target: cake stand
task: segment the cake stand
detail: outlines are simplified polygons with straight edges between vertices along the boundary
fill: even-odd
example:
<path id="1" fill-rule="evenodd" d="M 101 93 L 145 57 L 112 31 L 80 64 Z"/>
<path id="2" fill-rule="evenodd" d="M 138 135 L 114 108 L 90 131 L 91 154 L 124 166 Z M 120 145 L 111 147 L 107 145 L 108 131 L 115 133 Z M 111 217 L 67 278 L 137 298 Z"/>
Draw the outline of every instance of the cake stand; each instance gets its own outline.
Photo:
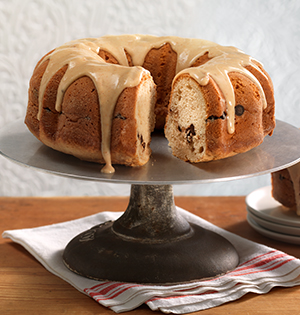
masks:
<path id="1" fill-rule="evenodd" d="M 50 149 L 37 140 L 27 129 L 23 122 L 19 120 L 0 131 L 0 153 L 16 163 L 57 175 L 84 180 L 132 184 L 128 207 L 122 216 L 114 222 L 109 221 L 104 223 L 95 222 L 95 226 L 75 237 L 66 247 L 62 258 L 69 269 L 80 275 L 97 280 L 107 280 L 142 283 L 163 284 L 187 282 L 221 275 L 235 268 L 240 261 L 234 246 L 221 236 L 192 223 L 177 213 L 174 201 L 172 185 L 177 184 L 209 183 L 239 179 L 270 173 L 291 166 L 300 161 L 300 130 L 286 123 L 278 121 L 272 137 L 266 137 L 262 145 L 247 152 L 223 160 L 194 164 L 184 162 L 172 156 L 166 140 L 162 134 L 154 134 L 151 146 L 153 153 L 149 162 L 145 166 L 133 168 L 115 165 L 115 174 L 104 174 L 100 172 L 101 167 L 97 164 L 81 161 L 74 157 Z"/>

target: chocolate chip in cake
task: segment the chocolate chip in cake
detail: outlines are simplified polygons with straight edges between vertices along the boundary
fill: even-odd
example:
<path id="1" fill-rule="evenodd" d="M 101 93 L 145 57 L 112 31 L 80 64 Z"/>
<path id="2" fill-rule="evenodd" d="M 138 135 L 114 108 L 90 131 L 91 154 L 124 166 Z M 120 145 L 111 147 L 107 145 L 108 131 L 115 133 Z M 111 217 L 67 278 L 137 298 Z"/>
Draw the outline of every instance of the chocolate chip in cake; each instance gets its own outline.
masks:
<path id="1" fill-rule="evenodd" d="M 118 118 L 124 120 L 126 120 L 126 117 L 122 116 L 119 112 L 114 118 Z"/>
<path id="2" fill-rule="evenodd" d="M 226 118 L 226 114 L 224 111 L 223 114 L 220 116 L 218 116 L 212 115 L 207 118 L 206 123 L 208 120 L 213 121 L 219 119 L 225 119 Z"/>
<path id="3" fill-rule="evenodd" d="M 279 180 L 285 180 L 286 178 L 281 174 L 279 174 Z"/>
<path id="4" fill-rule="evenodd" d="M 192 140 L 192 137 L 196 135 L 195 129 L 193 124 L 192 124 L 185 130 L 186 134 L 186 138 L 189 144 Z"/>
<path id="5" fill-rule="evenodd" d="M 146 144 L 143 138 L 143 135 L 140 135 L 138 132 L 137 136 L 140 141 L 141 144 L 144 150 L 145 150 L 146 146 Z"/>
<path id="6" fill-rule="evenodd" d="M 241 105 L 236 105 L 235 108 L 235 115 L 239 116 L 243 115 L 244 111 L 244 107 Z"/>

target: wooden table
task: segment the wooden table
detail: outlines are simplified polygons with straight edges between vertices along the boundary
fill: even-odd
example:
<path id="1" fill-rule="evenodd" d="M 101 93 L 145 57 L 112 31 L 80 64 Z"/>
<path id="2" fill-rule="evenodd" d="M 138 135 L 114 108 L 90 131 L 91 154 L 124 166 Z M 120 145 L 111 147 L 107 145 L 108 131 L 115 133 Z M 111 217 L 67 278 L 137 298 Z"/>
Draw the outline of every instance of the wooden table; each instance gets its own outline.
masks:
<path id="1" fill-rule="evenodd" d="M 50 273 L 21 246 L 7 239 L 0 238 L 0 315 L 19 314 L 78 314 L 82 315 L 89 314 L 115 314 L 112 311 L 103 307 L 87 296 L 79 292 L 70 285 Z M 124 197 L 90 197 L 36 198 L 26 197 L 18 198 L 2 197 L 0 201 L 0 234 L 5 230 L 35 227 L 43 225 L 61 222 L 82 217 L 102 211 L 122 211 L 126 209 L 128 198 Z M 300 246 L 294 245 L 272 240 L 260 235 L 249 226 L 246 220 L 245 197 L 175 197 L 175 204 L 209 221 L 218 226 L 251 240 L 265 244 L 300 258 Z M 212 309 L 201 311 L 201 315 L 212 314 L 273 314 L 300 314 L 300 287 L 293 288 L 273 288 L 270 293 L 263 295 L 249 294 L 236 301 L 228 303 Z M 138 314 L 154 314 L 145 304 L 144 305 L 130 313 L 131 315 Z"/>

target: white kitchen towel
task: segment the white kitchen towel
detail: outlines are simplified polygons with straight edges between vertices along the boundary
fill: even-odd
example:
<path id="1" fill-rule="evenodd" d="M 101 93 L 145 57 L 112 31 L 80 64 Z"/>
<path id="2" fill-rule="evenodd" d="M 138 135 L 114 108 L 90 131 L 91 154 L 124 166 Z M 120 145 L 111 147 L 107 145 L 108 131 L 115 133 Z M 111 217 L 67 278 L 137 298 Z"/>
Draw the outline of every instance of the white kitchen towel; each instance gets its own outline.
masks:
<path id="1" fill-rule="evenodd" d="M 119 212 L 103 212 L 76 220 L 36 228 L 5 231 L 2 237 L 9 238 L 23 246 L 48 270 L 69 283 L 81 292 L 87 294 L 99 303 L 117 312 L 122 312 L 132 310 L 145 303 L 153 310 L 159 310 L 166 313 L 182 314 L 211 308 L 239 298 L 249 292 L 260 294 L 267 293 L 275 286 L 286 287 L 292 287 L 300 284 L 300 260 L 275 249 L 250 241 L 226 231 L 182 209 L 177 207 L 179 213 L 189 221 L 220 234 L 231 242 L 239 252 L 240 264 L 236 269 L 222 276 L 212 279 L 177 285 L 146 285 L 105 281 L 97 281 L 88 279 L 75 274 L 67 269 L 62 260 L 62 254 L 67 243 L 78 234 L 96 225 L 109 220 L 115 220 L 123 213 Z"/>

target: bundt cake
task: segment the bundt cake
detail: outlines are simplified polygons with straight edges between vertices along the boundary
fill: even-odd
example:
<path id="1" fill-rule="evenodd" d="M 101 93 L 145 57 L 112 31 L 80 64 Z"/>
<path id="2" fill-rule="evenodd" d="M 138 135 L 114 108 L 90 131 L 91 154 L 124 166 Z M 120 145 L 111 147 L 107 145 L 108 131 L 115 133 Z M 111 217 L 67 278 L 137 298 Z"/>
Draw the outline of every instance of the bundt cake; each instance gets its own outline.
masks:
<path id="1" fill-rule="evenodd" d="M 183 160 L 193 162 L 206 161 L 228 157 L 238 153 L 247 151 L 261 143 L 266 135 L 271 135 L 275 126 L 273 86 L 271 80 L 261 64 L 234 47 L 225 47 L 205 40 L 174 37 L 160 37 L 145 35 L 121 35 L 71 41 L 55 49 L 42 58 L 37 65 L 30 80 L 28 105 L 25 122 L 31 132 L 46 145 L 84 160 L 106 163 L 103 172 L 113 172 L 112 164 L 122 164 L 132 166 L 138 166 L 146 163 L 151 153 L 150 147 L 151 133 L 154 128 L 164 130 L 173 154 Z"/>
<path id="2" fill-rule="evenodd" d="M 300 162 L 290 167 L 279 171 L 278 171 L 271 174 L 272 192 L 273 198 L 279 202 L 284 206 L 293 210 L 300 216 Z"/>

